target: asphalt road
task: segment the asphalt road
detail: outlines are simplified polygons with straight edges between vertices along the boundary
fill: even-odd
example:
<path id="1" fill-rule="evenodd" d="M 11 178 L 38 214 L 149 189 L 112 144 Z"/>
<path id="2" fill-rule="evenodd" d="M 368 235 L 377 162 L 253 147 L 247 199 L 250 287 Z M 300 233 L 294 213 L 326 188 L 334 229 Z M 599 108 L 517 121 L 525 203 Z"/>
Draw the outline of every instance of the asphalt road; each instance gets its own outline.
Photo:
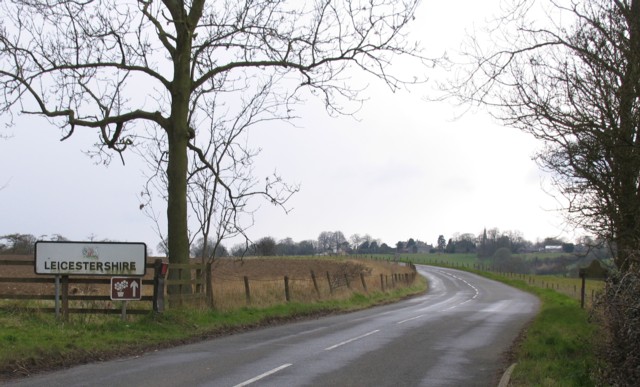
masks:
<path id="1" fill-rule="evenodd" d="M 9 386 L 247 386 L 496 386 L 505 367 L 503 355 L 523 327 L 537 312 L 539 302 L 535 297 L 499 283 L 460 271 L 418 265 L 418 271 L 429 279 L 430 289 L 427 294 L 398 303 L 348 314 L 272 327 L 150 353 L 137 357 L 85 365 L 14 381 Z"/>

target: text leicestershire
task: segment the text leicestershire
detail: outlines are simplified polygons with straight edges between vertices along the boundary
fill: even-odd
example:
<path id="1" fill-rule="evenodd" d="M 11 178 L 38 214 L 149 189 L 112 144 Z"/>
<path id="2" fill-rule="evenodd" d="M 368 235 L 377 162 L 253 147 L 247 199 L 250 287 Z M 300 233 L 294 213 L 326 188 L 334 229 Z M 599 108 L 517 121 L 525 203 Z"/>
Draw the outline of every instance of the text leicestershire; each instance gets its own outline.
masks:
<path id="1" fill-rule="evenodd" d="M 109 261 L 105 262 L 97 262 L 93 261 L 89 262 L 67 261 L 44 261 L 44 269 L 53 272 L 71 272 L 75 271 L 80 272 L 136 272 L 136 262 L 113 262 Z"/>

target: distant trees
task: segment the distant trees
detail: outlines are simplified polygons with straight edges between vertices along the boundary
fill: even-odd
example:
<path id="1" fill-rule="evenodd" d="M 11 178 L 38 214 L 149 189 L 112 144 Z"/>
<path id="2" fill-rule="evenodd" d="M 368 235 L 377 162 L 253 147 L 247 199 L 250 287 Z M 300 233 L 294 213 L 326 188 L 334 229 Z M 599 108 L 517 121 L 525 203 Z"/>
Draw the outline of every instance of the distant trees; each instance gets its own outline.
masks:
<path id="1" fill-rule="evenodd" d="M 459 253 L 472 253 L 476 251 L 476 243 L 477 237 L 474 235 L 469 233 L 465 233 L 455 236 L 454 235 L 455 247 L 455 251 Z"/>
<path id="2" fill-rule="evenodd" d="M 303 240 L 297 244 L 296 253 L 296 255 L 312 255 L 316 254 L 317 249 L 316 248 L 316 242 L 312 240 Z"/>
<path id="3" fill-rule="evenodd" d="M 445 252 L 446 247 L 447 243 L 446 239 L 445 239 L 444 235 L 439 235 L 437 241 L 437 247 L 438 251 L 443 252 Z"/>
<path id="4" fill-rule="evenodd" d="M 344 234 L 340 231 L 323 231 L 318 237 L 318 243 L 317 247 L 319 253 L 330 253 L 335 254 L 339 252 L 345 252 L 349 250 L 350 246 Z"/>
<path id="5" fill-rule="evenodd" d="M 65 241 L 68 239 L 59 234 L 53 234 L 50 236 L 44 235 L 37 237 L 31 234 L 14 233 L 0 236 L 0 255 L 29 255 L 34 254 L 34 248 L 35 244 L 38 240 L 55 241 Z"/>
<path id="6" fill-rule="evenodd" d="M 23 255 L 34 254 L 34 245 L 37 240 L 37 238 L 30 234 L 24 234 L 14 233 L 0 236 L 0 254 L 7 255 Z"/>
<path id="7" fill-rule="evenodd" d="M 275 256 L 277 252 L 275 239 L 271 237 L 264 237 L 255 242 L 252 246 L 252 255 L 259 256 Z"/>
<path id="8" fill-rule="evenodd" d="M 524 239 L 521 232 L 512 230 L 509 230 L 502 232 L 497 228 L 492 228 L 488 230 L 484 229 L 482 233 L 478 238 L 477 251 L 478 256 L 482 258 L 489 258 L 493 256 L 498 249 L 506 248 L 513 253 L 523 252 L 532 248 L 532 243 Z"/>
<path id="9" fill-rule="evenodd" d="M 229 253 L 224 245 L 213 240 L 209 240 L 205 242 L 204 238 L 200 238 L 196 243 L 192 244 L 191 252 L 191 256 L 193 257 L 202 259 L 205 262 L 210 262 L 217 258 L 222 257 L 229 256 Z"/>
<path id="10" fill-rule="evenodd" d="M 525 262 L 521 257 L 513 256 L 511 250 L 506 247 L 501 247 L 494 252 L 493 259 L 493 264 L 494 268 L 500 271 L 514 273 L 527 273 L 528 268 Z"/>

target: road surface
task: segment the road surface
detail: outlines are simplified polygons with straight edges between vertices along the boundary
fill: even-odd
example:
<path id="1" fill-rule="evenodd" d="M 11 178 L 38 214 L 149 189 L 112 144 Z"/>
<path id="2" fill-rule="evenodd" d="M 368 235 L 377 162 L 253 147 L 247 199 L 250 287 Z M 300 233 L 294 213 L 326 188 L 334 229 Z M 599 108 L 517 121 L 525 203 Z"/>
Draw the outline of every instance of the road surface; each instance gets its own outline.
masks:
<path id="1" fill-rule="evenodd" d="M 11 386 L 237 386 L 496 386 L 505 367 L 504 354 L 523 327 L 537 313 L 538 301 L 534 296 L 496 282 L 462 271 L 418 265 L 419 272 L 428 278 L 430 289 L 427 294 L 394 304 L 357 312 L 267 328 L 150 353 L 137 357 L 84 365 L 65 370 L 12 381 Z"/>

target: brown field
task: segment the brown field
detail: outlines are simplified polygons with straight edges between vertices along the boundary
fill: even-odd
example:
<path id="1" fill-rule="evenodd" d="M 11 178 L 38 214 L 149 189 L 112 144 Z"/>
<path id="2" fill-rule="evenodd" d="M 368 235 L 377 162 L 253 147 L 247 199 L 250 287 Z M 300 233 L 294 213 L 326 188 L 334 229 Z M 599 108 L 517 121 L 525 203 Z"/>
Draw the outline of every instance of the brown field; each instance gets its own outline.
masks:
<path id="1" fill-rule="evenodd" d="M 338 257 L 316 258 L 249 257 L 241 260 L 228 258 L 217 260 L 212 266 L 213 298 L 215 309 L 228 310 L 248 305 L 244 277 L 248 280 L 250 292 L 250 304 L 254 306 L 266 306 L 285 302 L 284 277 L 288 277 L 291 301 L 310 302 L 320 299 L 349 297 L 353 292 L 361 292 L 368 291 L 378 291 L 400 285 L 395 280 L 401 275 L 414 273 L 411 268 L 402 264 L 372 260 L 358 260 Z M 0 282 L 0 300 L 3 294 L 54 294 L 54 287 L 52 283 L 43 284 Z M 48 277 L 35 275 L 33 266 L 16 266 L 0 265 L 0 278 L 17 278 Z M 97 284 L 69 284 L 69 293 L 75 295 L 109 295 L 109 285 Z M 33 256 L 0 256 L 0 260 L 5 259 L 32 261 Z M 109 301 L 91 301 L 92 307 L 99 305 L 109 308 L 116 307 Z M 142 295 L 152 295 L 152 287 L 149 285 L 144 285 Z M 153 279 L 153 269 L 147 269 L 146 279 Z M 312 279 L 312 270 L 316 277 L 317 292 Z M 149 257 L 150 262 L 156 259 Z M 110 277 L 99 277 L 106 280 Z M 361 283 L 364 277 L 365 284 Z"/>

